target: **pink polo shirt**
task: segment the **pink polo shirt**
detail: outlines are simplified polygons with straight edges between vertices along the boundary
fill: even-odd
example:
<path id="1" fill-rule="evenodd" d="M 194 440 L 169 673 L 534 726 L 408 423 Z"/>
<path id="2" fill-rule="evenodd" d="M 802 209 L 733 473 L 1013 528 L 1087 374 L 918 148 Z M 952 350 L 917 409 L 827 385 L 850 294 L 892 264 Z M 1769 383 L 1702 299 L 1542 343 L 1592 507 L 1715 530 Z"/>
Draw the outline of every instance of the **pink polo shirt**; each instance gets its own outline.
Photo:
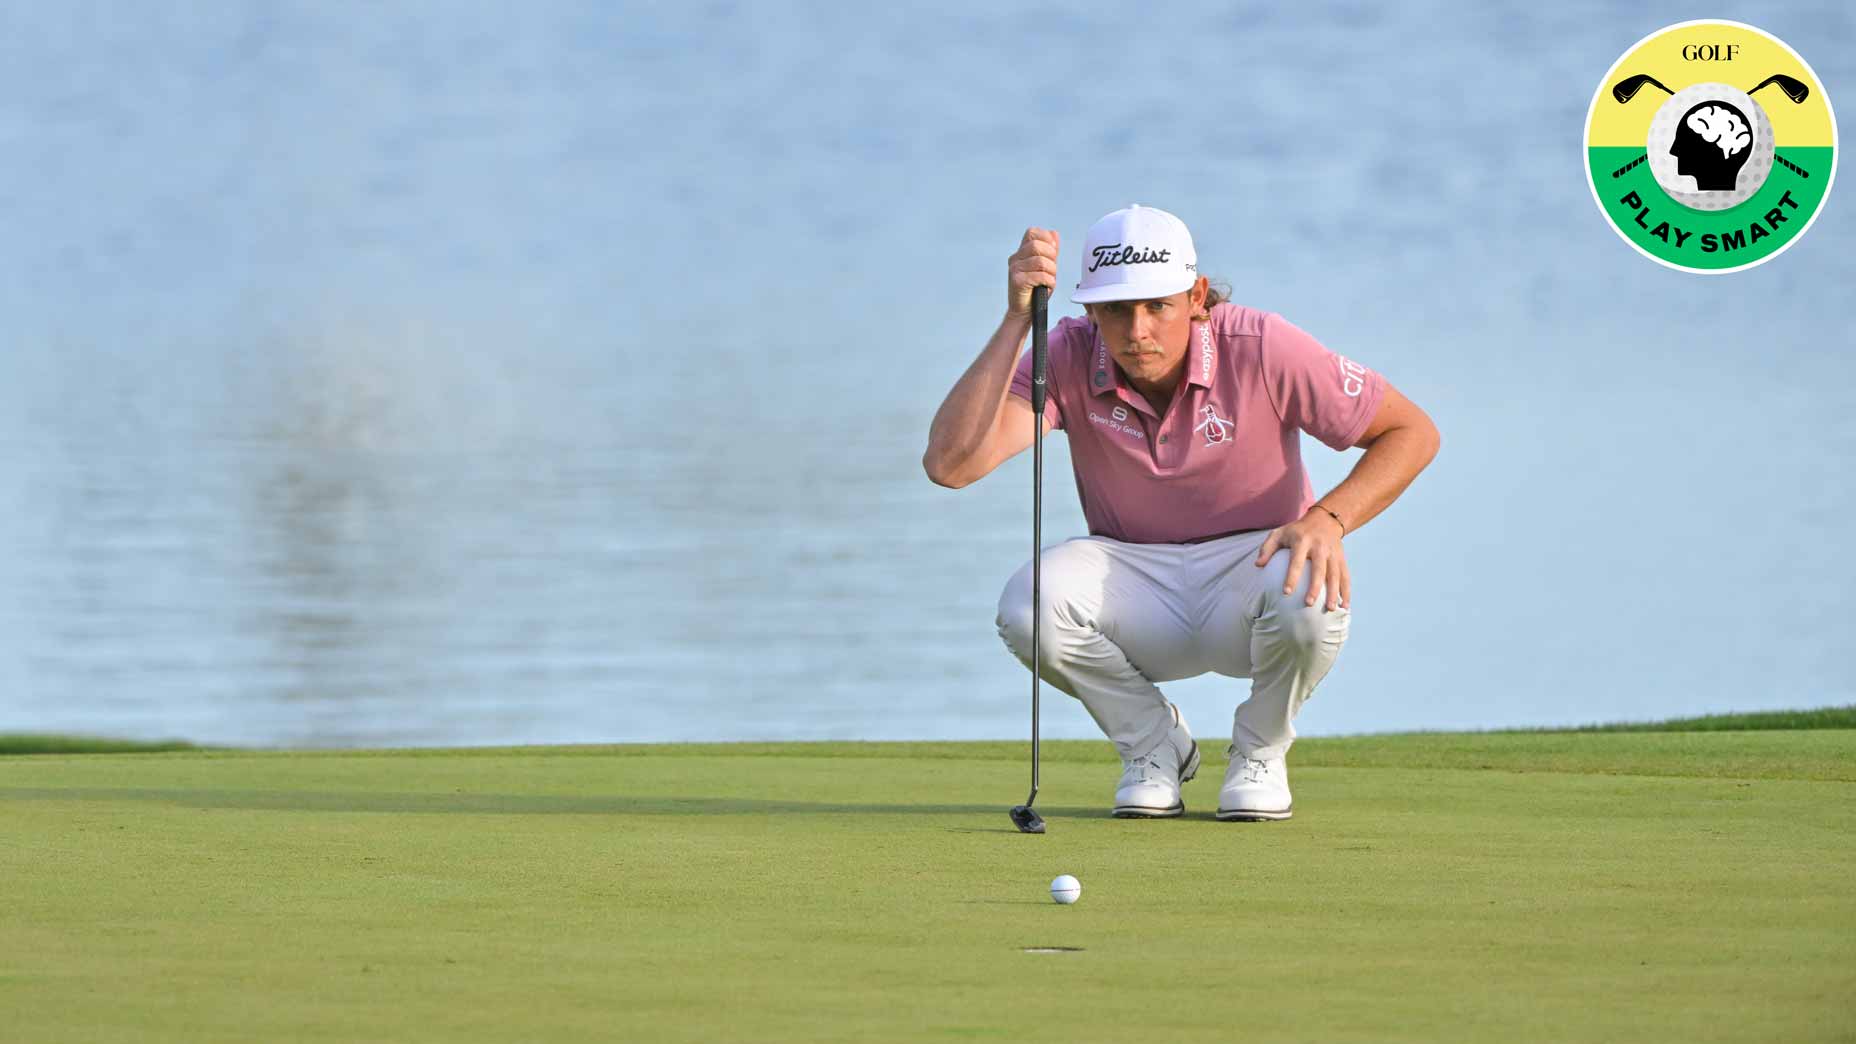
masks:
<path id="1" fill-rule="evenodd" d="M 1380 375 L 1331 351 L 1279 315 L 1227 302 L 1212 308 L 1209 321 L 1193 323 L 1185 376 L 1163 416 L 1130 384 L 1087 319 L 1065 318 L 1049 333 L 1046 419 L 1068 436 L 1078 494 L 1091 534 L 1136 543 L 1189 543 L 1243 530 L 1275 528 L 1302 517 L 1315 499 L 1300 453 L 1299 432 L 1305 431 L 1337 450 L 1350 448 L 1368 426 L 1384 396 L 1386 382 Z M 1030 401 L 1032 352 L 1024 351 L 1010 393 Z"/>

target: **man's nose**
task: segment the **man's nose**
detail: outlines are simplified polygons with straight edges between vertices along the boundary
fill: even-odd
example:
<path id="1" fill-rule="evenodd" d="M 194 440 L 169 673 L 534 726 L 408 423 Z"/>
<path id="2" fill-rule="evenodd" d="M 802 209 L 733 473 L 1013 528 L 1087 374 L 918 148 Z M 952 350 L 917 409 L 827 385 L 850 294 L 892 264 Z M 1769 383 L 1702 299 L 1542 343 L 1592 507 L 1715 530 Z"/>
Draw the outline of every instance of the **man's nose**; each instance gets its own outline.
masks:
<path id="1" fill-rule="evenodd" d="M 1136 342 L 1145 342 L 1151 339 L 1151 335 L 1153 331 L 1153 317 L 1137 310 L 1130 324 L 1130 339 Z"/>

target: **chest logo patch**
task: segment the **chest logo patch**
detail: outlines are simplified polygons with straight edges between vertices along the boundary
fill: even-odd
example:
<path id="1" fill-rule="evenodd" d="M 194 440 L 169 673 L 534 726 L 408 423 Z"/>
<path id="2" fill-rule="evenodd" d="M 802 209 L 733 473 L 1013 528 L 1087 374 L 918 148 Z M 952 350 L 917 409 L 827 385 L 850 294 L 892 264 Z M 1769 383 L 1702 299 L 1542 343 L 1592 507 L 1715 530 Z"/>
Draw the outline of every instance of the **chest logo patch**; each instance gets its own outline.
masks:
<path id="1" fill-rule="evenodd" d="M 1219 417 L 1215 404 L 1208 403 L 1199 411 L 1203 418 L 1194 430 L 1204 434 L 1207 446 L 1227 444 L 1233 439 L 1234 424 L 1230 419 Z"/>

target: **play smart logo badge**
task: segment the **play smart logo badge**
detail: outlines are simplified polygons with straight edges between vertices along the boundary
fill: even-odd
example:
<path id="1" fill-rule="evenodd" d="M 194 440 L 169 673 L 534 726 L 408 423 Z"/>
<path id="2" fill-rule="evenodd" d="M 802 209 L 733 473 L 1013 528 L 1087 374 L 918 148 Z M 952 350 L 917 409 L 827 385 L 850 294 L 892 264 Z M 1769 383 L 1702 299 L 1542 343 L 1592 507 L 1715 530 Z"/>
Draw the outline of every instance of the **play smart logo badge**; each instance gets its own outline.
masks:
<path id="1" fill-rule="evenodd" d="M 1663 265 L 1688 272 L 1717 274 L 1743 270 L 1772 259 L 1804 235 L 1828 197 L 1835 173 L 1836 125 L 1829 98 L 1807 62 L 1783 41 L 1749 24 L 1707 19 L 1670 25 L 1644 38 L 1624 53 L 1597 86 L 1586 121 L 1587 176 L 1598 206 L 1618 234 L 1635 249 Z"/>

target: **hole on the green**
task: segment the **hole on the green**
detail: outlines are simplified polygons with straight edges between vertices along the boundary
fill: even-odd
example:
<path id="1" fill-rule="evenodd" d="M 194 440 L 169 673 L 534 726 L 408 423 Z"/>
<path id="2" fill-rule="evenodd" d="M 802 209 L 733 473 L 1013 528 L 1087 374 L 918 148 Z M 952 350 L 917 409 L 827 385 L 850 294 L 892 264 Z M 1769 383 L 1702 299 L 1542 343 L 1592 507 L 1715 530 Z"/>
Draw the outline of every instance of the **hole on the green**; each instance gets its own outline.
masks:
<path id="1" fill-rule="evenodd" d="M 1042 954 L 1082 952 L 1083 948 L 1079 947 L 1057 946 L 1042 946 L 1038 947 L 1023 947 L 1023 952 L 1027 953 Z"/>

